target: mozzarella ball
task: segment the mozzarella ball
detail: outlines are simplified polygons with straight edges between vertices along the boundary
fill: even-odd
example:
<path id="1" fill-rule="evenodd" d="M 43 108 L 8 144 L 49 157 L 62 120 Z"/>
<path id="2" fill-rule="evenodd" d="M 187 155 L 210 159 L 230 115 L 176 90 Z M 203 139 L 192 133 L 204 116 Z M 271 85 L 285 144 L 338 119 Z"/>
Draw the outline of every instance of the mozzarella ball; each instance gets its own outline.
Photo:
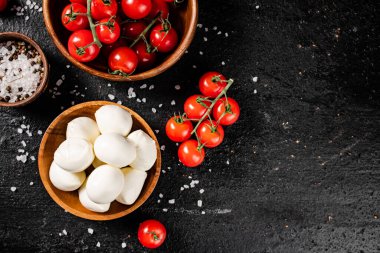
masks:
<path id="1" fill-rule="evenodd" d="M 101 161 L 96 157 L 95 158 L 93 162 L 92 161 L 92 165 L 95 169 L 96 168 L 102 165 L 103 165 L 107 164 Z"/>
<path id="2" fill-rule="evenodd" d="M 88 117 L 78 117 L 68 123 L 66 133 L 66 137 L 67 139 L 72 138 L 78 138 L 86 140 L 90 142 L 91 143 L 93 143 L 100 133 L 97 125 L 95 121 L 92 119 Z"/>
<path id="3" fill-rule="evenodd" d="M 65 170 L 60 167 L 53 161 L 50 167 L 49 174 L 50 181 L 51 181 L 54 186 L 60 190 L 65 191 L 73 191 L 77 189 L 82 185 L 86 178 L 86 176 L 85 172 L 72 173 Z"/>
<path id="4" fill-rule="evenodd" d="M 57 150 L 55 151 L 54 156 L 54 161 L 62 168 L 70 172 L 79 172 L 84 170 L 90 166 L 94 159 L 94 155 L 92 147 L 92 144 L 85 140 L 77 138 L 68 139 L 61 143 Z"/>
<path id="5" fill-rule="evenodd" d="M 110 133 L 108 134 L 103 134 L 99 136 L 96 140 L 94 144 L 94 149 L 96 157 L 103 162 L 119 168 L 125 167 L 129 165 L 136 157 L 136 147 L 132 143 L 128 141 L 122 136 L 118 134 Z"/>
<path id="6" fill-rule="evenodd" d="M 150 136 L 143 131 L 141 130 L 137 130 L 133 132 L 127 137 L 127 140 L 134 144 L 136 147 L 136 159 L 129 165 L 135 169 L 140 169 L 138 170 L 146 171 L 150 169 L 156 161 L 157 157 L 156 143 L 155 142 Z"/>
<path id="7" fill-rule="evenodd" d="M 79 190 L 79 199 L 81 204 L 87 209 L 95 212 L 99 212 L 101 213 L 106 212 L 108 211 L 110 207 L 110 203 L 103 204 L 99 204 L 92 201 L 89 198 L 86 191 L 87 179 Z"/>
<path id="8" fill-rule="evenodd" d="M 126 167 L 128 168 L 123 168 L 121 171 L 123 172 L 124 178 L 124 186 L 122 191 L 118 197 L 115 199 L 119 202 L 123 204 L 130 205 L 134 203 L 139 196 L 144 184 L 147 174 L 145 171 L 143 171 L 131 168 L 132 167 Z"/>
<path id="9" fill-rule="evenodd" d="M 106 105 L 101 107 L 95 112 L 95 116 L 99 129 L 102 134 L 111 133 L 115 133 L 119 134 L 123 136 L 127 136 L 131 130 L 133 122 L 131 114 L 127 111 L 120 107 L 115 105 Z"/>
<path id="10" fill-rule="evenodd" d="M 119 168 L 116 168 L 109 165 L 102 165 L 95 169 L 89 176 L 87 181 L 86 190 L 88 196 L 90 200 L 96 203 L 102 204 L 106 204 L 111 202 L 116 199 L 117 196 L 121 193 L 124 183 L 124 179 L 123 174 Z"/>

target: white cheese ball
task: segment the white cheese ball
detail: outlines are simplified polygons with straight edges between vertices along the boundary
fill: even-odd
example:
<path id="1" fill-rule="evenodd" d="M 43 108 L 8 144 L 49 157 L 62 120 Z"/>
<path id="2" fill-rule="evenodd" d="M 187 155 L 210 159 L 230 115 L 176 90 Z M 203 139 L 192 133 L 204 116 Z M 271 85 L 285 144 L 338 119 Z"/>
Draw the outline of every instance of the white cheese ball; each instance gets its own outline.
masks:
<path id="1" fill-rule="evenodd" d="M 124 186 L 122 191 L 118 197 L 115 199 L 119 202 L 126 205 L 130 205 L 134 203 L 139 196 L 143 187 L 145 180 L 147 177 L 147 173 L 144 171 L 139 170 L 131 168 L 132 167 L 126 167 L 128 168 L 123 168 L 122 171 L 124 175 Z"/>
<path id="2" fill-rule="evenodd" d="M 67 171 L 63 169 L 59 166 L 53 161 L 50 167 L 49 174 L 50 181 L 51 181 L 54 186 L 60 190 L 65 191 L 73 191 L 77 189 L 82 185 L 86 178 L 86 174 L 82 171 L 83 172 L 72 173 Z"/>
<path id="3" fill-rule="evenodd" d="M 115 200 L 116 198 L 121 192 L 124 185 L 124 179 L 123 174 L 120 169 L 109 165 L 102 165 L 95 169 L 89 176 L 87 181 L 86 190 L 88 196 L 90 200 L 96 203 L 102 204 L 106 204 L 111 202 Z"/>
<path id="4" fill-rule="evenodd" d="M 138 170 L 146 171 L 150 169 L 156 161 L 157 157 L 156 143 L 155 142 L 150 136 L 143 131 L 141 130 L 137 130 L 133 132 L 127 137 L 127 140 L 134 144 L 136 147 L 136 159 L 129 165 L 135 169 L 140 169 Z"/>
<path id="5" fill-rule="evenodd" d="M 93 162 L 92 161 L 92 165 L 95 169 L 96 168 L 102 165 L 103 165 L 107 164 L 101 161 L 96 157 L 95 158 Z"/>
<path id="6" fill-rule="evenodd" d="M 95 212 L 99 212 L 101 213 L 106 212 L 108 211 L 110 207 L 110 203 L 103 204 L 99 204 L 92 201 L 89 198 L 86 191 L 87 179 L 85 182 L 79 190 L 79 199 L 81 204 L 87 209 Z"/>
<path id="7" fill-rule="evenodd" d="M 128 141 L 122 136 L 118 134 L 110 133 L 108 134 L 103 134 L 99 136 L 96 140 L 94 144 L 94 151 L 97 158 L 103 162 L 119 168 L 125 167 L 129 165 L 136 157 L 136 149 L 135 145 Z"/>
<path id="8" fill-rule="evenodd" d="M 73 139 L 68 139 L 61 143 L 57 150 L 55 151 L 54 156 L 54 161 L 62 168 L 70 172 L 79 172 L 84 170 L 90 166 L 94 159 L 94 155 L 92 147 L 92 144 L 85 140 L 77 138 L 71 138 Z"/>
<path id="9" fill-rule="evenodd" d="M 127 136 L 131 130 L 133 122 L 131 114 L 127 111 L 120 107 L 115 105 L 106 105 L 101 107 L 95 112 L 95 116 L 99 129 L 102 134 L 111 133 L 115 133 L 119 134 L 123 136 Z"/>
<path id="10" fill-rule="evenodd" d="M 92 144 L 95 140 L 100 134 L 98 127 L 95 121 L 92 119 L 88 117 L 78 117 L 68 123 L 66 133 L 66 137 L 67 139 L 72 138 L 80 138 L 88 141 Z"/>

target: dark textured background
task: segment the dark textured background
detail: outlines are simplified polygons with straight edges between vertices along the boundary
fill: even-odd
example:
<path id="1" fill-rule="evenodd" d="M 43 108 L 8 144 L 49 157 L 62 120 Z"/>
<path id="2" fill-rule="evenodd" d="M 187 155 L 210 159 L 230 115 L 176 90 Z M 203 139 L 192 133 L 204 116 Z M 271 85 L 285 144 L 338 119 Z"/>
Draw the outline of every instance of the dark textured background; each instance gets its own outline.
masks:
<path id="1" fill-rule="evenodd" d="M 374 18 L 379 15 L 379 1 L 228 1 L 200 1 L 199 27 L 189 51 L 174 68 L 153 79 L 136 83 L 111 83 L 91 76 L 73 67 L 66 69 L 67 62 L 57 51 L 44 27 L 42 13 L 35 12 L 28 21 L 12 15 L 0 17 L 0 31 L 18 31 L 29 35 L 42 45 L 52 66 L 50 88 L 54 88 L 57 80 L 64 74 L 66 78 L 57 91 L 63 94 L 52 99 L 52 93 L 47 92 L 33 105 L 19 109 L 0 109 L 0 155 L 1 179 L 0 251 L 25 252 L 39 251 L 44 252 L 110 251 L 145 252 L 136 239 L 137 224 L 147 218 L 157 218 L 166 225 L 168 232 L 167 242 L 157 251 L 165 252 L 380 252 L 380 131 L 379 60 L 379 27 Z M 161 145 L 167 145 L 163 155 L 163 169 L 167 172 L 161 176 L 155 191 L 143 207 L 128 217 L 108 222 L 95 222 L 81 219 L 65 212 L 49 198 L 39 178 L 37 162 L 30 159 L 24 164 L 16 160 L 17 149 L 22 148 L 21 141 L 26 140 L 25 150 L 36 158 L 41 137 L 36 130 L 44 130 L 56 116 L 73 102 L 107 99 L 110 93 L 146 118 L 154 129 L 160 129 L 158 136 Z M 186 97 L 197 92 L 197 79 L 207 70 L 217 70 L 236 80 L 229 95 L 238 100 L 242 109 L 241 118 L 237 124 L 227 128 L 225 141 L 220 147 L 208 151 L 205 163 L 197 169 L 187 169 L 177 163 L 176 145 L 168 141 L 162 130 L 169 115 L 181 109 Z M 138 98 L 146 98 L 147 103 L 138 103 L 135 98 L 128 99 L 127 89 L 134 86 Z M 16 133 L 22 123 L 30 126 L 34 136 Z M 180 192 L 180 187 L 191 182 L 190 176 L 200 183 L 194 188 Z M 144 83 L 155 86 L 153 90 L 138 88 Z M 203 199 L 203 208 L 197 207 L 197 199 Z M 169 199 L 176 199 L 174 206 L 167 203 Z M 176 84 L 182 85 L 179 91 L 173 89 Z M 120 245 L 123 241 L 128 245 L 124 250 Z M 158 204 L 159 193 L 165 195 Z M 87 233 L 88 228 L 94 229 L 94 234 Z M 15 192 L 10 191 L 11 186 L 18 187 Z M 59 235 L 65 228 L 68 235 Z M 159 111 L 152 114 L 152 106 Z M 169 105 L 174 98 L 176 106 Z M 251 81 L 257 75 L 258 82 Z"/>

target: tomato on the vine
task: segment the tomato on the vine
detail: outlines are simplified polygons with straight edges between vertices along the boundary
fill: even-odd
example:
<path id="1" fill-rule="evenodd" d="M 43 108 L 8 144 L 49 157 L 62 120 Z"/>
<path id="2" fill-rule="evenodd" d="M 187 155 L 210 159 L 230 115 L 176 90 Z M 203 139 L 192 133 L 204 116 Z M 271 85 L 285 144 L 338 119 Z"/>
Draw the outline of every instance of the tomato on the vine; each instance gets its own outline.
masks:
<path id="1" fill-rule="evenodd" d="M 125 39 L 121 38 L 120 37 L 117 41 L 111 44 L 106 44 L 101 48 L 102 54 L 102 55 L 108 59 L 109 56 L 114 49 L 124 46 L 127 46 L 127 41 Z"/>
<path id="2" fill-rule="evenodd" d="M 163 224 L 160 222 L 156 220 L 150 219 L 152 220 L 147 220 L 143 222 L 139 225 L 138 232 L 138 239 L 143 246 L 151 249 L 156 248 L 160 246 L 164 243 L 166 236 L 166 230 Z"/>
<path id="3" fill-rule="evenodd" d="M 226 86 L 227 84 L 226 78 L 221 74 L 217 72 L 207 72 L 200 78 L 199 83 L 199 88 L 202 94 L 206 96 L 207 97 L 214 98 L 218 96 Z"/>
<path id="4" fill-rule="evenodd" d="M 190 138 L 193 130 L 193 126 L 190 120 L 188 120 L 182 116 L 173 116 L 167 121 L 165 131 L 166 129 L 166 133 L 169 138 L 170 139 L 175 142 L 182 142 Z"/>
<path id="5" fill-rule="evenodd" d="M 232 98 L 228 97 L 227 100 L 224 98 L 219 99 L 215 104 L 213 108 L 213 115 L 214 119 L 218 121 L 222 125 L 231 125 L 236 122 L 239 117 L 240 113 L 240 108 L 237 102 Z"/>
<path id="6" fill-rule="evenodd" d="M 134 22 L 128 22 L 122 25 L 122 34 L 128 38 L 132 40 L 134 40 L 145 30 L 146 26 L 147 25 L 143 22 L 141 21 L 138 21 Z"/>
<path id="7" fill-rule="evenodd" d="M 168 6 L 166 2 L 162 0 L 152 0 L 152 7 L 150 12 L 149 13 L 148 17 L 152 19 L 155 18 L 158 13 L 161 12 L 161 13 L 160 17 L 163 19 L 167 19 L 169 15 L 169 10 Z"/>
<path id="8" fill-rule="evenodd" d="M 171 51 L 174 49 L 178 42 L 178 37 L 177 33 L 173 27 L 167 27 L 168 25 L 164 23 L 155 26 L 152 30 L 150 35 L 150 39 L 151 45 L 157 48 L 158 52 L 161 52 L 166 53 Z"/>
<path id="9" fill-rule="evenodd" d="M 128 17 L 132 19 L 141 19 L 147 16 L 151 10 L 152 6 L 152 4 L 151 0 L 121 0 L 121 4 L 124 14 Z"/>
<path id="10" fill-rule="evenodd" d="M 133 50 L 128 47 L 119 47 L 112 51 L 108 59 L 108 64 L 110 69 L 116 74 L 127 75 L 132 74 L 135 70 L 138 64 L 138 58 L 136 54 Z"/>
<path id="11" fill-rule="evenodd" d="M 81 4 L 85 6 L 87 5 L 87 0 L 70 0 L 71 3 L 77 3 Z"/>
<path id="12" fill-rule="evenodd" d="M 206 101 L 204 96 L 200 95 L 191 95 L 185 102 L 184 107 L 184 111 L 189 119 L 201 119 L 202 117 L 206 112 L 208 108 L 211 104 L 211 102 L 207 100 Z"/>
<path id="13" fill-rule="evenodd" d="M 68 5 L 64 8 L 61 16 L 61 20 L 64 27 L 70 31 L 75 31 L 84 29 L 88 27 L 89 23 L 88 19 L 86 15 L 87 10 L 86 7 L 81 4 L 77 3 L 73 3 Z"/>
<path id="14" fill-rule="evenodd" d="M 100 49 L 96 44 L 89 45 L 94 41 L 91 31 L 87 30 L 78 30 L 71 34 L 68 41 L 68 50 L 71 56 L 72 56 L 77 60 L 81 62 L 88 62 L 93 60 L 98 56 Z"/>
<path id="15" fill-rule="evenodd" d="M 138 67 L 142 69 L 145 69 L 153 65 L 155 62 L 157 54 L 150 49 L 148 51 L 148 45 L 143 41 L 139 41 L 133 48 L 136 53 L 137 54 L 139 63 L 138 62 Z"/>
<path id="16" fill-rule="evenodd" d="M 119 39 L 120 35 L 120 27 L 118 23 L 113 19 L 106 18 L 99 21 L 99 23 L 96 27 L 96 33 L 97 35 L 99 40 L 103 43 L 107 44 L 111 44 L 115 42 Z"/>
<path id="17" fill-rule="evenodd" d="M 91 15 L 95 20 L 99 20 L 116 16 L 118 8 L 118 5 L 116 0 L 92 0 L 91 3 Z"/>
<path id="18" fill-rule="evenodd" d="M 204 146 L 209 148 L 213 148 L 221 144 L 224 138 L 224 131 L 221 125 L 217 125 L 217 122 L 213 120 L 211 121 L 208 120 L 201 122 L 196 132 L 198 137 L 200 141 Z"/>
<path id="19" fill-rule="evenodd" d="M 187 140 L 180 145 L 178 151 L 178 156 L 181 163 L 188 167 L 195 167 L 199 165 L 203 162 L 205 156 L 205 152 L 203 147 L 199 147 L 197 141 L 192 139 L 188 140 Z"/>
<path id="20" fill-rule="evenodd" d="M 0 12 L 2 12 L 6 9 L 8 4 L 8 0 L 0 0 Z"/>

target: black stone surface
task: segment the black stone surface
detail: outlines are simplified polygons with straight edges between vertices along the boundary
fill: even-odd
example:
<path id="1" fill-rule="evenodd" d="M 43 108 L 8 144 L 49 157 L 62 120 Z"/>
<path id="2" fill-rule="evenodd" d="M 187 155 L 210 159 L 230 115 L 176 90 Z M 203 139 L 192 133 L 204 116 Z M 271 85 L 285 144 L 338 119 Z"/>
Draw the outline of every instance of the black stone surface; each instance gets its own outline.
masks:
<path id="1" fill-rule="evenodd" d="M 168 232 L 167 242 L 156 252 L 380 252 L 380 165 L 379 58 L 379 27 L 375 17 L 379 15 L 379 1 L 256 1 L 252 0 L 228 1 L 200 1 L 199 27 L 189 51 L 176 66 L 160 76 L 144 82 L 130 83 L 111 83 L 91 76 L 73 67 L 66 68 L 67 62 L 57 51 L 44 27 L 42 13 L 27 11 L 31 15 L 28 21 L 12 12 L 0 17 L 0 31 L 17 31 L 29 35 L 42 45 L 49 59 L 52 69 L 49 89 L 53 89 L 57 80 L 65 74 L 65 80 L 58 90 L 61 94 L 54 99 L 48 91 L 34 104 L 20 109 L 0 109 L 0 154 L 1 179 L 0 252 L 120 252 L 149 252 L 139 245 L 136 236 L 138 224 L 148 218 L 158 219 L 166 225 Z M 142 208 L 127 217 L 109 222 L 95 222 L 82 219 L 65 212 L 49 198 L 39 178 L 37 163 L 29 158 L 37 156 L 41 135 L 36 134 L 38 130 L 44 131 L 51 121 L 65 108 L 84 101 L 109 99 L 107 94 L 112 94 L 125 105 L 137 111 L 157 130 L 160 144 L 166 146 L 163 156 L 163 173 L 153 194 Z M 207 70 L 217 70 L 236 80 L 229 94 L 240 102 L 242 112 L 240 120 L 233 126 L 226 128 L 226 139 L 220 147 L 207 151 L 207 157 L 201 168 L 187 169 L 178 164 L 176 154 L 177 147 L 166 138 L 163 129 L 169 115 L 180 110 L 186 97 L 197 92 L 197 80 Z M 24 164 L 15 158 L 20 148 L 29 152 L 28 161 Z M 33 137 L 16 132 L 21 124 L 30 125 Z M 146 98 L 146 103 L 138 103 L 135 98 L 128 99 L 128 90 L 132 86 L 139 99 Z M 200 180 L 195 188 L 179 190 L 184 185 L 192 180 Z M 138 88 L 144 83 L 155 86 L 153 90 Z M 201 208 L 196 205 L 199 198 L 204 202 Z M 168 199 L 175 199 L 175 205 L 168 204 Z M 88 227 L 94 229 L 93 235 L 87 232 Z M 182 85 L 180 90 L 173 89 L 176 84 Z M 14 186 L 18 188 L 14 193 L 9 189 Z M 159 204 L 159 192 L 164 195 Z M 67 235 L 59 235 L 65 228 Z M 157 108 L 157 113 L 152 113 L 152 107 Z M 126 249 L 121 247 L 122 242 L 126 243 Z M 251 81 L 257 76 L 258 82 Z M 174 99 L 176 106 L 170 104 Z"/>

